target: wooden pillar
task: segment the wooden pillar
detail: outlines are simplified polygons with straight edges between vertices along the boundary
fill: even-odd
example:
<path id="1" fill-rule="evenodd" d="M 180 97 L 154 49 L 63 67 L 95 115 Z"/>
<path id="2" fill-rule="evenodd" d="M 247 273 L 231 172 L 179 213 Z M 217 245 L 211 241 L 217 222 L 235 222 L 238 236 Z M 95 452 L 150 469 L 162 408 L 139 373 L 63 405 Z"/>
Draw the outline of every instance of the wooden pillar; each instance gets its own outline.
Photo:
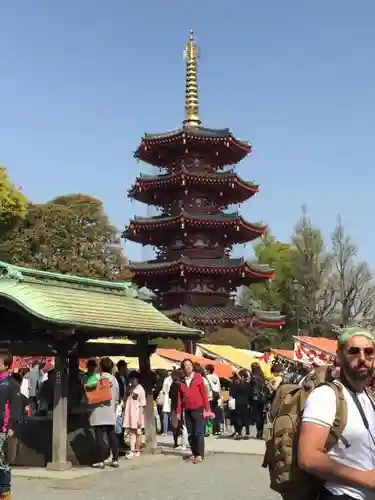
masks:
<path id="1" fill-rule="evenodd" d="M 192 339 L 186 339 L 184 342 L 185 348 L 185 352 L 189 354 L 195 355 L 197 346 L 197 344 L 196 340 Z"/>
<path id="2" fill-rule="evenodd" d="M 52 462 L 47 464 L 47 469 L 51 470 L 60 471 L 66 470 L 71 468 L 72 464 L 67 461 L 67 418 L 68 414 L 67 409 L 67 389 L 68 385 L 67 366 L 68 359 L 66 353 L 59 351 L 55 359 L 55 367 L 56 377 L 54 387 L 53 431 L 52 432 Z"/>
<path id="3" fill-rule="evenodd" d="M 150 453 L 157 453 L 156 427 L 155 423 L 153 399 L 153 375 L 151 370 L 149 353 L 148 342 L 148 336 L 141 336 L 137 341 L 139 365 L 142 383 L 145 389 L 146 393 L 145 424 L 146 448 Z"/>
<path id="4" fill-rule="evenodd" d="M 68 366 L 68 411 L 73 409 L 79 407 L 83 400 L 84 392 L 82 384 L 80 380 L 79 373 L 79 360 L 76 354 L 71 353 L 69 357 Z"/>

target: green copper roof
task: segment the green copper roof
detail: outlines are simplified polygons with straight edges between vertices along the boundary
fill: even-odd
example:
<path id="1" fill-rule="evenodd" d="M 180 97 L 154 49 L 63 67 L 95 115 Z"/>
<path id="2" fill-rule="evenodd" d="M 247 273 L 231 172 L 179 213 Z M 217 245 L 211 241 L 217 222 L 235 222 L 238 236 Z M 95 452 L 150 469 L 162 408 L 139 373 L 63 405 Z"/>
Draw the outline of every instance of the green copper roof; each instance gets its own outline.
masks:
<path id="1" fill-rule="evenodd" d="M 0 261 L 0 298 L 7 299 L 16 304 L 32 316 L 46 322 L 65 327 L 73 327 L 89 330 L 106 330 L 110 332 L 117 331 L 127 335 L 139 333 L 161 336 L 190 336 L 199 335 L 199 331 L 183 327 L 169 319 L 150 304 L 135 298 L 136 293 L 131 287 L 131 283 L 119 283 L 35 270 L 10 265 Z"/>

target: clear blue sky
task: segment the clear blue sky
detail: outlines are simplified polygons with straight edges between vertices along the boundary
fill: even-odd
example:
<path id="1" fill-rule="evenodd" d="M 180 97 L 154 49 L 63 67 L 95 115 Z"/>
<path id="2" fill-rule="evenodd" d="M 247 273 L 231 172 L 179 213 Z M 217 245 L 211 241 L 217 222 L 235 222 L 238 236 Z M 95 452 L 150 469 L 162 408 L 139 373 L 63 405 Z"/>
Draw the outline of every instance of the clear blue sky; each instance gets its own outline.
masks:
<path id="1" fill-rule="evenodd" d="M 267 221 L 279 240 L 288 240 L 305 203 L 313 221 L 328 235 L 339 212 L 360 248 L 361 254 L 375 269 L 373 218 L 375 175 L 374 121 L 375 113 L 375 0 L 314 0 L 224 1 L 122 0 L 1 0 L 0 5 L 0 164 L 6 165 L 12 178 L 34 202 L 44 202 L 60 194 L 82 191 L 102 199 L 113 223 L 121 229 L 135 212 L 145 216 L 146 208 L 127 200 L 125 194 L 141 168 L 149 173 L 151 169 L 137 163 L 131 156 L 144 132 L 163 132 L 180 127 L 184 109 L 184 65 L 182 56 L 189 29 L 194 28 L 201 51 L 199 78 L 201 93 L 201 117 L 205 125 L 213 128 L 230 127 L 234 134 L 253 143 L 254 153 L 238 167 L 242 177 L 260 182 L 261 193 L 241 207 L 246 219 Z M 139 246 L 126 244 L 126 253 L 132 260 L 149 257 Z M 251 247 L 235 249 L 250 256 Z"/>

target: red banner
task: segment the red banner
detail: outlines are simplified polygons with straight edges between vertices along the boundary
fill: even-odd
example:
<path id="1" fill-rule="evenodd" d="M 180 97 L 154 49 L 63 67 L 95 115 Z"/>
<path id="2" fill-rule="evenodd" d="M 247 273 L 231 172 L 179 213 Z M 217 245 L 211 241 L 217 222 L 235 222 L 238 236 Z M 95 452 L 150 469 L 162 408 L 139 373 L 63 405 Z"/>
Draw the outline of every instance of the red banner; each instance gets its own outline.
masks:
<path id="1" fill-rule="evenodd" d="M 326 353 L 316 348 L 314 348 L 303 343 L 304 342 L 295 341 L 294 348 L 294 359 L 303 363 L 311 365 L 313 364 L 318 365 L 323 365 L 330 364 L 334 361 L 334 356 Z"/>

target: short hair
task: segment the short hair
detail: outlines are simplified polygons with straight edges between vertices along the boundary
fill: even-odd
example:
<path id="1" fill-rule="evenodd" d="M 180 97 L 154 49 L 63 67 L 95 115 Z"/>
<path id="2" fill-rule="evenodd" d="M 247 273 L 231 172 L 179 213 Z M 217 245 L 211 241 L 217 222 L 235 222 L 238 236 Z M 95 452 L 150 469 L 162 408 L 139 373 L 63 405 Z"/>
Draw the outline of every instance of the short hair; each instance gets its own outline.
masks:
<path id="1" fill-rule="evenodd" d="M 271 366 L 271 373 L 273 374 L 277 374 L 282 372 L 283 370 L 281 365 L 277 363 L 276 363 Z"/>
<path id="2" fill-rule="evenodd" d="M 134 378 L 138 379 L 139 382 L 141 377 L 139 372 L 135 370 L 131 372 L 130 371 L 129 378 L 129 379 L 133 379 Z"/>
<path id="3" fill-rule="evenodd" d="M 102 371 L 108 373 L 112 373 L 113 367 L 114 365 L 112 361 L 109 357 L 103 357 L 100 361 L 100 367 Z"/>
<path id="4" fill-rule="evenodd" d="M 206 367 L 206 372 L 209 374 L 213 374 L 214 372 L 214 365 L 212 364 L 207 364 Z"/>
<path id="5" fill-rule="evenodd" d="M 117 364 L 117 368 L 119 369 L 123 367 L 127 367 L 127 363 L 126 361 L 122 359 L 123 360 L 119 360 Z"/>
<path id="6" fill-rule="evenodd" d="M 97 361 L 94 359 L 89 359 L 86 364 L 86 367 L 94 366 L 97 367 Z"/>

